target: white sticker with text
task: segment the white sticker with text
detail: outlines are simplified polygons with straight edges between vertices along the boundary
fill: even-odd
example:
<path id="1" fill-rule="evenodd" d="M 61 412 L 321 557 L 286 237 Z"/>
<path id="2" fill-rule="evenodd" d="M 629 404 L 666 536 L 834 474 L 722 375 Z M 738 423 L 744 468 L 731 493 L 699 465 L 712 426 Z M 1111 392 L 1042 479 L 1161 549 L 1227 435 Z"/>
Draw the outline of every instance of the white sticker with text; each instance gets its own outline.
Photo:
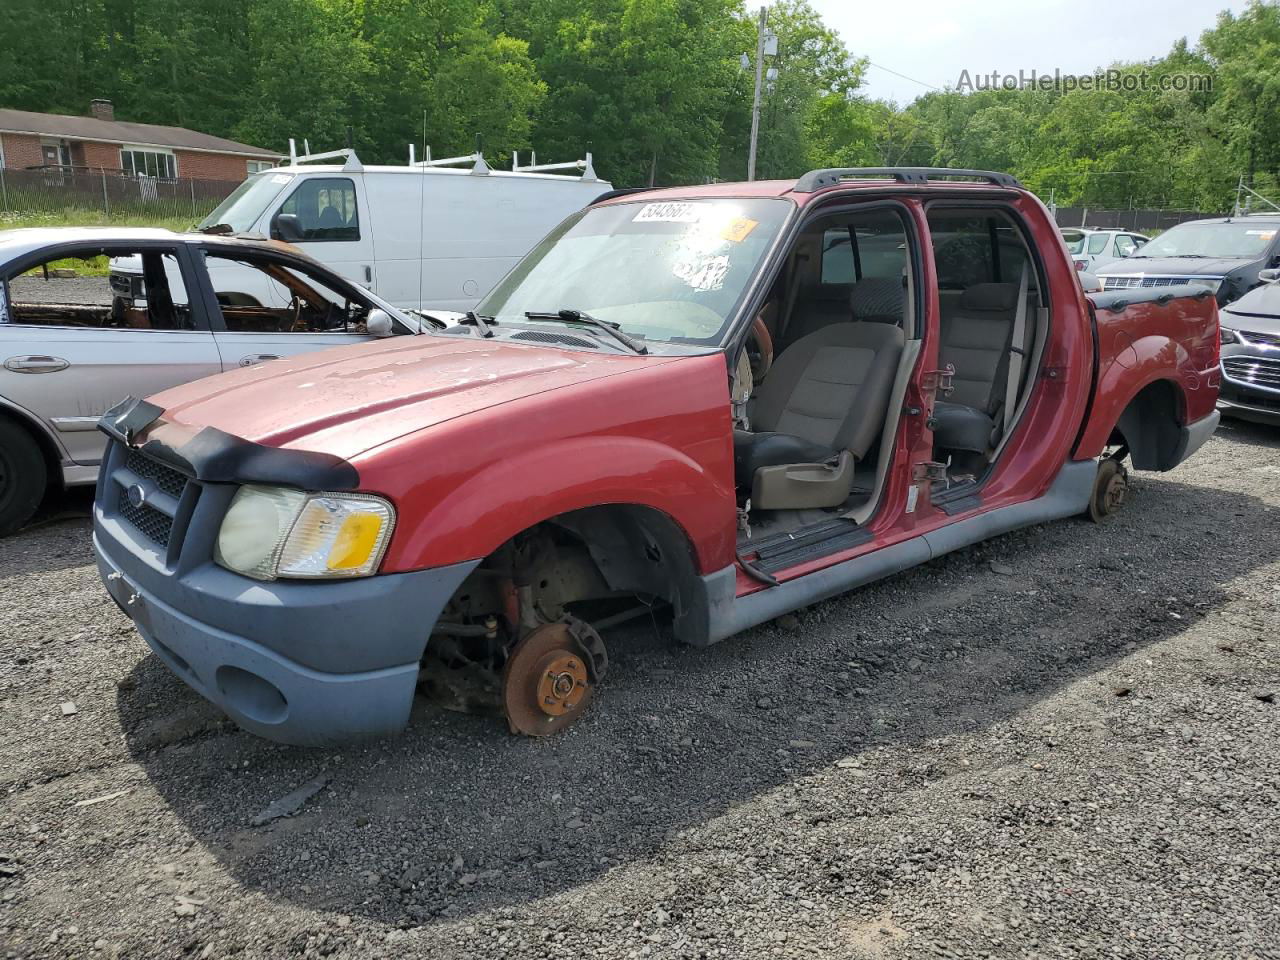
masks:
<path id="1" fill-rule="evenodd" d="M 646 203 L 633 218 L 633 222 L 651 222 L 696 223 L 700 218 L 701 212 L 696 204 L 683 202 Z"/>

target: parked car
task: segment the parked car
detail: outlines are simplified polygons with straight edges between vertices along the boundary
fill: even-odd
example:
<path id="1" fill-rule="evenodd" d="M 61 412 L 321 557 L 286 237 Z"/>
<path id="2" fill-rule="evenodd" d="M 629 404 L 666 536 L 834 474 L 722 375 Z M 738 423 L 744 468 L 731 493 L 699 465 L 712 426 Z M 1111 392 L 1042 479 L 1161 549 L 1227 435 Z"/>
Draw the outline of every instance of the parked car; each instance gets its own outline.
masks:
<path id="1" fill-rule="evenodd" d="M 1079 228 L 1061 228 L 1061 233 L 1077 270 L 1095 272 L 1097 268 L 1116 260 L 1130 256 L 1149 241 L 1149 237 L 1128 231 Z"/>
<path id="2" fill-rule="evenodd" d="M 219 372 L 335 345 L 357 343 L 396 333 L 418 333 L 425 320 L 403 312 L 283 243 L 135 228 L 64 228 L 0 231 L 0 536 L 13 532 L 31 516 L 49 486 L 93 484 L 106 443 L 96 428 L 102 412 L 130 393 L 149 393 Z M 147 279 L 147 295 L 122 304 L 105 269 L 111 257 L 135 258 Z M 239 283 L 273 290 L 267 305 L 245 302 Z"/>
<path id="3" fill-rule="evenodd" d="M 1280 267 L 1280 243 L 1276 233 L 1280 226 L 1280 213 L 1191 221 L 1175 226 L 1149 242 L 1142 250 L 1097 271 L 1106 291 L 1176 286 L 1188 283 L 1200 284 L 1213 291 L 1220 306 L 1230 303 L 1260 283 L 1259 274 L 1262 269 Z"/>
<path id="4" fill-rule="evenodd" d="M 395 166 L 364 166 L 350 149 L 312 156 L 294 157 L 289 164 L 250 177 L 196 227 L 204 233 L 252 234 L 291 243 L 351 282 L 366 287 L 397 307 L 465 311 L 474 305 L 548 230 L 613 187 L 596 176 L 589 157 L 579 164 L 533 165 L 510 171 L 492 170 L 480 155 Z M 237 274 L 233 268 L 225 283 L 244 297 L 244 304 L 278 307 L 280 290 L 253 272 Z M 142 267 L 134 258 L 112 261 L 112 282 L 126 303 L 142 295 Z M 566 167 L 582 168 L 578 177 L 547 172 Z M 462 162 L 471 169 L 451 169 L 440 165 Z M 340 165 L 311 162 L 336 158 L 346 160 Z"/>
<path id="5" fill-rule="evenodd" d="M 321 745 L 401 730 L 419 682 L 448 706 L 503 714 L 514 732 L 542 736 L 580 717 L 609 665 L 603 636 L 620 620 L 669 608 L 678 640 L 703 647 L 788 612 L 1007 530 L 1082 513 L 1102 520 L 1124 501 L 1126 466 L 1169 471 L 1195 452 L 1217 426 L 1218 308 L 1204 287 L 1094 294 L 1092 309 L 1045 207 L 1007 174 L 910 168 L 816 170 L 793 182 L 698 185 L 611 198 L 572 216 L 535 247 L 460 326 L 360 348 L 344 348 L 236 371 L 116 406 L 102 421 L 113 440 L 94 506 L 95 547 L 103 583 L 162 661 L 246 729 L 278 741 Z"/>
<path id="6" fill-rule="evenodd" d="M 1280 425 L 1280 284 L 1275 270 L 1262 272 L 1263 283 L 1223 309 L 1221 316 L 1221 344 L 1222 384 L 1218 406 L 1223 412 L 1239 418 Z"/>

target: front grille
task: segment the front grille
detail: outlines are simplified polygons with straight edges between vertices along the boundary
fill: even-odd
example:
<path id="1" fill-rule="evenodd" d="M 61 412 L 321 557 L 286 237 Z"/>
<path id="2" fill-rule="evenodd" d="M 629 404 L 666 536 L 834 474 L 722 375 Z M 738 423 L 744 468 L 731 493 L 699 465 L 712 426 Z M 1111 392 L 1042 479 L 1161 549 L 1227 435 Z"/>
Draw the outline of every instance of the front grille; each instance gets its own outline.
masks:
<path id="1" fill-rule="evenodd" d="M 159 546 L 167 547 L 173 526 L 173 518 L 144 504 L 136 507 L 129 501 L 127 491 L 121 490 L 118 500 L 117 509 L 120 516 Z"/>
<path id="2" fill-rule="evenodd" d="M 1241 356 L 1224 357 L 1222 363 L 1224 374 L 1236 381 L 1272 389 L 1280 389 L 1280 358 L 1272 358 Z"/>
<path id="3" fill-rule="evenodd" d="M 1108 291 L 1121 289 L 1166 287 L 1187 284 L 1198 284 L 1203 285 L 1207 281 L 1211 282 L 1222 278 L 1186 276 L 1182 277 L 1148 276 L 1108 276 L 1102 278 L 1104 290 Z"/>
<path id="4" fill-rule="evenodd" d="M 175 469 L 142 454 L 130 448 L 126 454 L 123 466 L 141 478 L 149 480 L 161 491 L 175 498 L 180 498 L 187 483 L 187 477 Z"/>
<path id="5" fill-rule="evenodd" d="M 1280 347 L 1280 335 L 1255 331 L 1240 330 L 1239 333 L 1249 343 L 1266 346 L 1276 347 Z"/>

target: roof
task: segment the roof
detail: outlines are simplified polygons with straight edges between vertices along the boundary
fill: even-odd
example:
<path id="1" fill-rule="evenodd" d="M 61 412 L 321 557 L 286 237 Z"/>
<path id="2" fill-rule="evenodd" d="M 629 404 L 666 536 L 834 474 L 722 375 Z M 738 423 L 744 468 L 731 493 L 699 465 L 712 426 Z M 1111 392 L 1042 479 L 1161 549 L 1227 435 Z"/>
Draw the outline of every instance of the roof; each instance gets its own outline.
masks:
<path id="1" fill-rule="evenodd" d="M 63 138 L 71 140 L 163 147 L 277 160 L 284 155 L 266 149 L 179 127 L 100 119 L 90 116 L 70 116 L 0 108 L 0 132 L 17 133 Z"/>
<path id="2" fill-rule="evenodd" d="M 993 190 L 1024 189 L 1001 184 L 938 180 L 927 182 L 905 182 L 886 176 L 882 178 L 864 178 L 840 180 L 832 183 L 823 183 L 813 190 L 797 189 L 804 184 L 797 180 L 770 180 L 692 185 L 636 191 L 611 198 L 601 205 L 620 203 L 726 198 L 787 198 L 803 206 L 813 201 L 827 197 L 831 192 L 863 189 L 883 191 L 887 187 L 894 190 L 915 193 L 922 191 L 951 193 L 969 191 L 989 192 Z"/>
<path id="3" fill-rule="evenodd" d="M 276 241 L 240 235 L 236 236 L 196 233 L 179 233 L 161 228 L 139 227 L 38 227 L 0 230 L 0 265 L 47 247 L 66 244 L 93 246 L 128 246 L 133 244 L 164 242 L 176 244 L 190 243 L 227 248 L 271 249 L 309 259 L 306 254 L 291 245 Z"/>

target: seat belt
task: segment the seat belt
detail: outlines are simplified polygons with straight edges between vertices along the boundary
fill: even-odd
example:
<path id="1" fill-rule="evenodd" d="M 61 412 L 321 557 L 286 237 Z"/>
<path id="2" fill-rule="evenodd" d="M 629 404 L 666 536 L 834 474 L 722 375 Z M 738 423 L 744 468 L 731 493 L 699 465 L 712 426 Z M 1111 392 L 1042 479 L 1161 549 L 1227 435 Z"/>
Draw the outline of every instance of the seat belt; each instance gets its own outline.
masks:
<path id="1" fill-rule="evenodd" d="M 1002 426 L 1011 418 L 1017 401 L 1025 357 L 1024 347 L 1029 283 L 1029 264 L 1024 259 L 1019 284 L 1019 291 L 1012 329 L 1004 404 L 1001 412 Z"/>
<path id="2" fill-rule="evenodd" d="M 808 261 L 808 256 L 798 250 L 793 256 L 791 273 L 788 278 L 783 309 L 779 319 L 778 328 L 778 334 L 774 341 L 780 344 L 784 342 L 784 337 L 791 320 L 799 287 L 801 264 Z"/>

